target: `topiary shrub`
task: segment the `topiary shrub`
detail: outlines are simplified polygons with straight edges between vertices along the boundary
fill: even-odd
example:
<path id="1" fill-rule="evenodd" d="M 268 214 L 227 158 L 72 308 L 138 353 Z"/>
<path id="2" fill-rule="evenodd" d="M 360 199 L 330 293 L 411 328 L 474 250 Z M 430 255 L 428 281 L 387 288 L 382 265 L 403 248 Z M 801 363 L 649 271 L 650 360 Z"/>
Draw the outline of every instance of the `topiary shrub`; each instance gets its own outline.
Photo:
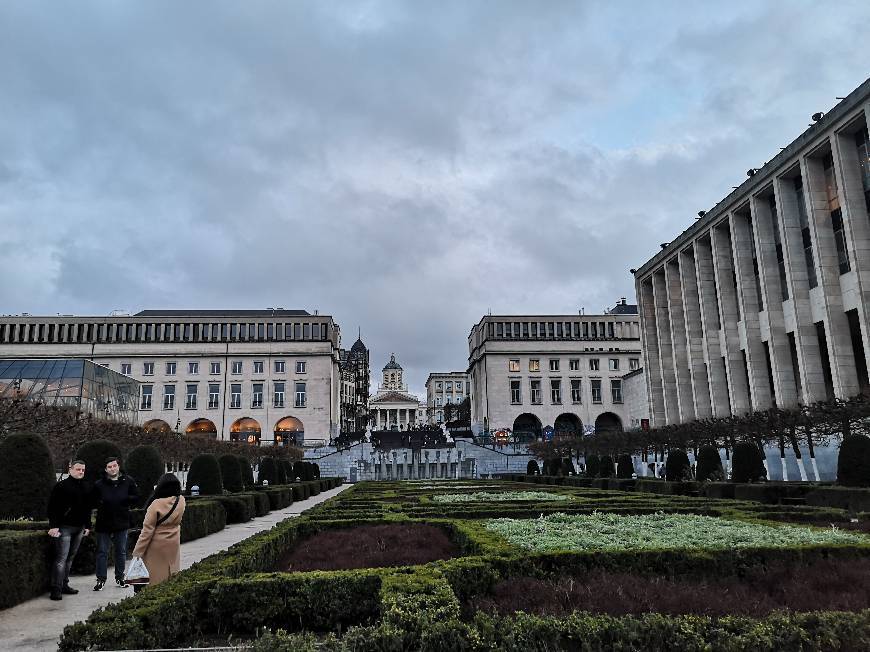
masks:
<path id="1" fill-rule="evenodd" d="M 310 481 L 314 479 L 313 465 L 309 462 L 302 461 L 302 469 L 303 473 L 302 480 L 305 481 Z"/>
<path id="2" fill-rule="evenodd" d="M 244 485 L 247 488 L 253 488 L 256 484 L 254 480 L 253 471 L 249 460 L 243 456 L 238 456 L 238 461 Z"/>
<path id="3" fill-rule="evenodd" d="M 292 481 L 302 481 L 304 474 L 304 463 L 301 460 L 294 462 L 293 467 L 292 477 Z"/>
<path id="4" fill-rule="evenodd" d="M 679 449 L 673 449 L 668 452 L 665 469 L 666 480 L 671 481 L 679 482 L 691 480 L 691 468 L 689 459 L 685 450 Z"/>
<path id="5" fill-rule="evenodd" d="M 865 487 L 870 486 L 870 438 L 863 435 L 852 435 L 844 438 L 841 444 L 838 457 L 837 472 L 837 481 L 840 485 L 856 487 Z"/>
<path id="6" fill-rule="evenodd" d="M 257 481 L 258 485 L 263 485 L 264 480 L 268 481 L 268 485 L 273 485 L 278 484 L 277 479 L 277 470 L 274 457 L 265 457 L 260 460 Z"/>
<path id="7" fill-rule="evenodd" d="M 223 486 L 226 490 L 233 493 L 237 493 L 242 491 L 244 487 L 241 471 L 237 457 L 233 454 L 223 454 L 218 459 Z"/>
<path id="8" fill-rule="evenodd" d="M 187 478 L 187 487 L 188 493 L 194 485 L 199 486 L 199 493 L 202 495 L 221 495 L 223 492 L 222 478 L 220 465 L 214 455 L 208 454 L 202 454 L 195 456 L 190 465 Z"/>
<path id="9" fill-rule="evenodd" d="M 627 454 L 623 454 L 618 457 L 617 464 L 617 478 L 626 479 L 630 479 L 634 473 L 634 465 L 631 456 Z"/>
<path id="10" fill-rule="evenodd" d="M 314 478 L 314 479 L 318 479 L 321 477 L 320 472 L 320 468 L 318 463 L 312 463 L 312 470 Z"/>
<path id="11" fill-rule="evenodd" d="M 293 481 L 293 464 L 288 460 L 283 459 L 279 461 L 280 466 L 284 469 L 285 478 L 283 484 L 289 483 Z"/>
<path id="12" fill-rule="evenodd" d="M 764 467 L 762 455 L 757 445 L 751 442 L 739 442 L 734 447 L 732 455 L 732 476 L 731 481 L 737 483 L 754 482 L 766 479 L 766 471 Z"/>
<path id="13" fill-rule="evenodd" d="M 696 480 L 703 482 L 716 482 L 724 480 L 725 476 L 719 452 L 716 447 L 709 445 L 705 445 L 700 447 L 697 458 L 696 473 Z"/>
<path id="14" fill-rule="evenodd" d="M 282 485 L 287 484 L 288 481 L 286 472 L 286 468 L 282 460 L 275 459 L 275 470 L 276 484 Z"/>
<path id="15" fill-rule="evenodd" d="M 614 463 L 611 456 L 607 455 L 601 457 L 599 462 L 598 477 L 605 478 L 613 477 L 614 473 Z"/>
<path id="16" fill-rule="evenodd" d="M 131 450 L 127 457 L 125 470 L 135 481 L 140 493 L 140 506 L 148 498 L 161 475 L 164 471 L 164 464 L 159 452 L 155 447 L 148 445 L 140 445 Z"/>
<path id="17" fill-rule="evenodd" d="M 561 474 L 565 476 L 574 475 L 575 473 L 575 469 L 572 462 L 570 458 L 563 458 L 561 461 Z"/>
<path id="18" fill-rule="evenodd" d="M 5 470 L 0 476 L 0 514 L 3 518 L 14 519 L 18 518 L 45 519 L 47 515 L 47 507 L 50 491 L 55 483 L 56 477 L 50 451 L 44 440 L 36 434 L 28 433 L 15 433 L 7 436 L 0 444 L 0 459 L 4 461 Z"/>
<path id="19" fill-rule="evenodd" d="M 598 477 L 600 466 L 600 458 L 596 455 L 590 455 L 585 457 L 585 464 L 586 476 L 590 478 Z"/>
<path id="20" fill-rule="evenodd" d="M 76 452 L 74 458 L 85 462 L 86 466 L 84 479 L 92 483 L 103 477 L 105 472 L 106 460 L 111 457 L 122 458 L 121 451 L 117 445 L 110 441 L 106 440 L 95 440 L 84 443 Z"/>
<path id="21" fill-rule="evenodd" d="M 527 463 L 527 467 L 526 474 L 529 475 L 540 475 L 540 469 L 538 464 L 536 460 L 532 459 Z"/>

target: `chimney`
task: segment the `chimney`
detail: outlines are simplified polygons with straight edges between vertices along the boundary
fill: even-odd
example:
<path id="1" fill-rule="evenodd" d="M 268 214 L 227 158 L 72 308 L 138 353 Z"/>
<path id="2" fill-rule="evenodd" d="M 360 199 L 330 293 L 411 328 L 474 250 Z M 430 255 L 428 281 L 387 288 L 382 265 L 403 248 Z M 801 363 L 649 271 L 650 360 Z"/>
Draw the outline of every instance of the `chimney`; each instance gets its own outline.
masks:
<path id="1" fill-rule="evenodd" d="M 621 297 L 621 305 L 626 305 L 626 297 Z"/>

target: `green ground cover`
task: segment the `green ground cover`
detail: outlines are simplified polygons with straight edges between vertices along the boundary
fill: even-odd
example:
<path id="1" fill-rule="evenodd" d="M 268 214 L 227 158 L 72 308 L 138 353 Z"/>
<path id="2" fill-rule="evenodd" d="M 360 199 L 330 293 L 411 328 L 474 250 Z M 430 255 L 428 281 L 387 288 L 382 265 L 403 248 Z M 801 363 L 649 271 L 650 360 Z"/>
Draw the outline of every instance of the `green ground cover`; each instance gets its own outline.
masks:
<path id="1" fill-rule="evenodd" d="M 177 647 L 198 641 L 255 640 L 259 650 L 332 650 L 337 651 L 434 650 L 797 650 L 859 649 L 870 637 L 870 610 L 775 613 L 755 617 L 712 617 L 673 612 L 617 617 L 601 613 L 576 612 L 569 616 L 495 615 L 474 610 L 475 599 L 519 578 L 579 578 L 598 570 L 651 577 L 728 578 L 751 583 L 755 573 L 774 564 L 796 573 L 823 560 L 848 566 L 852 560 L 870 558 L 870 539 L 862 534 L 835 530 L 829 525 L 849 523 L 843 510 L 569 486 L 540 487 L 512 481 L 362 482 L 312 510 L 204 560 L 162 584 L 95 613 L 85 622 L 66 628 L 61 650 Z M 456 546 L 457 556 L 415 566 L 288 572 L 274 571 L 288 550 L 319 533 L 378 524 L 426 524 L 441 528 Z"/>

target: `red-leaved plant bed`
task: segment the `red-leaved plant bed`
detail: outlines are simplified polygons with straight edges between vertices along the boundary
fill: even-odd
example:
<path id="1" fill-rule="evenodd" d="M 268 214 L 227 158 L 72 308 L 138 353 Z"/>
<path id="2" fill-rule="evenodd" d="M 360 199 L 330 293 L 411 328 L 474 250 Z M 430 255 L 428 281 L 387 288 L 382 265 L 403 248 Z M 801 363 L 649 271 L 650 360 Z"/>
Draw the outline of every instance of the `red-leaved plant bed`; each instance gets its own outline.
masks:
<path id="1" fill-rule="evenodd" d="M 351 528 L 322 531 L 296 544 L 279 563 L 278 570 L 296 572 L 319 570 L 336 570 L 415 565 L 453 557 L 459 553 L 457 546 L 450 540 L 445 531 L 436 526 L 421 524 L 386 524 L 382 525 L 364 525 Z"/>
<path id="2" fill-rule="evenodd" d="M 465 609 L 505 614 L 521 611 L 534 614 L 560 616 L 576 611 L 586 611 L 617 616 L 653 612 L 668 614 L 694 614 L 716 616 L 729 614 L 761 617 L 775 610 L 788 609 L 795 611 L 835 610 L 854 611 L 870 608 L 870 560 L 820 561 L 805 567 L 771 564 L 766 570 L 750 571 L 746 577 L 726 577 L 715 579 L 666 578 L 600 571 L 591 572 L 580 577 L 565 577 L 553 580 L 519 577 L 499 582 L 491 594 L 473 598 Z"/>

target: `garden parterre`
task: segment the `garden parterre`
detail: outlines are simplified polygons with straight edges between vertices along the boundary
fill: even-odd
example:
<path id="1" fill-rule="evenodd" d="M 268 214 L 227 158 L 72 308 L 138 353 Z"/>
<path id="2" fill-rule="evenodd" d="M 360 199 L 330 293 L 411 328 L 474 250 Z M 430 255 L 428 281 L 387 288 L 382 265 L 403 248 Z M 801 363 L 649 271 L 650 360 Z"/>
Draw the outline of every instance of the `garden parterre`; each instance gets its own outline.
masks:
<path id="1" fill-rule="evenodd" d="M 743 501 L 645 494 L 589 488 L 536 486 L 534 500 L 489 500 L 481 494 L 529 492 L 527 483 L 455 481 L 429 485 L 394 482 L 362 483 L 303 515 L 206 559 L 163 584 L 92 615 L 88 622 L 69 627 L 60 646 L 67 650 L 174 646 L 199 640 L 254 638 L 261 628 L 289 631 L 264 637 L 260 649 L 382 650 L 443 649 L 579 649 L 646 649 L 719 650 L 832 649 L 859 649 L 857 642 L 870 640 L 870 611 L 713 618 L 680 614 L 613 617 L 585 612 L 559 617 L 484 614 L 469 611 L 474 600 L 514 577 L 582 577 L 598 569 L 649 576 L 751 578 L 753 571 L 774 562 L 798 569 L 822 559 L 841 563 L 870 556 L 870 540 L 863 535 L 833 531 L 828 523 L 845 519 L 843 510 L 764 505 Z M 331 530 L 390 523 L 419 523 L 441 528 L 455 545 L 459 556 L 418 566 L 296 572 L 274 572 L 281 559 L 300 541 Z M 567 540 L 563 529 L 555 546 L 532 547 L 515 532 L 541 525 L 570 524 L 573 538 L 580 522 L 596 536 Z M 460 502 L 436 502 L 444 490 L 463 497 Z M 781 525 L 770 518 L 825 525 Z M 722 546 L 722 532 L 731 532 L 731 543 Z"/>

